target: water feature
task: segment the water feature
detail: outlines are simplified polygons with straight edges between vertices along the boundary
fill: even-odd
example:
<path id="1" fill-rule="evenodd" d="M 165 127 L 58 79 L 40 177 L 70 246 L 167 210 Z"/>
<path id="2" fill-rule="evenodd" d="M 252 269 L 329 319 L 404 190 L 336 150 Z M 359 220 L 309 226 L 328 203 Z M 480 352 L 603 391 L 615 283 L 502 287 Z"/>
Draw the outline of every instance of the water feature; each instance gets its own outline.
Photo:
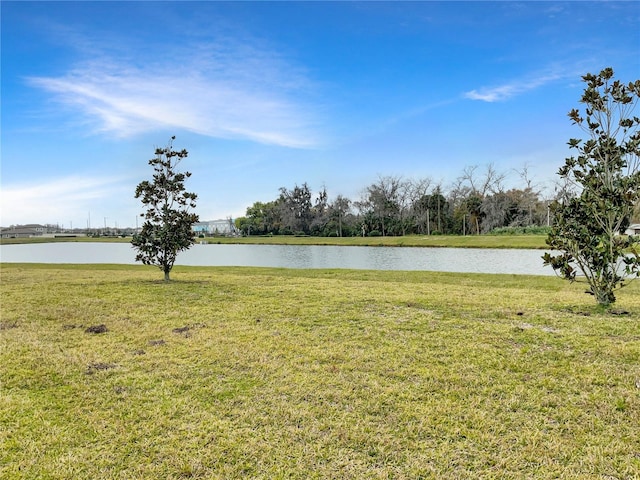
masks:
<path id="1" fill-rule="evenodd" d="M 179 254 L 176 265 L 202 266 L 244 266 L 298 268 L 331 268 L 389 270 L 413 270 L 546 275 L 555 275 L 551 267 L 543 267 L 541 257 L 545 253 L 541 250 L 513 249 L 475 249 L 411 247 L 305 246 L 275 245 L 204 245 L 196 244 L 189 250 Z M 0 262 L 19 263 L 135 264 L 135 250 L 127 243 L 110 243 L 70 242 L 66 243 L 48 243 L 5 245 L 0 246 Z"/>

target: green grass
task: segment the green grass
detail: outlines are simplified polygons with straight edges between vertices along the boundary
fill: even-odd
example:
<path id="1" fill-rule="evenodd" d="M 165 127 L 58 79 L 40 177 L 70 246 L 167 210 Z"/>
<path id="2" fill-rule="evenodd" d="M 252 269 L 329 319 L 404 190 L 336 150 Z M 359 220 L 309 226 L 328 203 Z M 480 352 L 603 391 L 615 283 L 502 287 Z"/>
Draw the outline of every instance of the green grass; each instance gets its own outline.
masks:
<path id="1" fill-rule="evenodd" d="M 547 235 L 482 235 L 478 236 L 442 235 L 426 236 L 410 235 L 412 236 L 390 237 L 312 237 L 276 236 L 229 238 L 211 238 L 203 240 L 213 243 L 243 243 L 308 245 L 373 246 L 416 247 L 484 248 L 533 248 L 540 249 L 547 248 L 545 241 Z"/>
<path id="2" fill-rule="evenodd" d="M 197 242 L 202 242 L 226 244 L 266 244 L 289 245 L 323 245 L 356 246 L 438 247 L 465 248 L 517 248 L 540 249 L 546 248 L 546 235 L 523 234 L 519 235 L 513 234 L 507 235 L 500 234 L 496 235 L 487 235 L 461 236 L 451 235 L 384 237 L 345 237 L 275 236 L 228 237 L 198 238 Z M 61 238 L 35 238 L 21 239 L 2 239 L 1 244 L 57 242 L 105 242 L 130 242 L 131 238 L 98 237 L 94 238 L 83 237 Z"/>
<path id="3" fill-rule="evenodd" d="M 102 479 L 121 478 L 279 479 L 557 478 L 576 479 L 640 478 L 640 282 L 619 292 L 616 315 L 596 308 L 581 286 L 546 277 L 409 272 L 175 267 L 171 284 L 162 283 L 158 269 L 134 266 L 1 265 L 0 376 L 0 478 Z M 106 325 L 107 333 L 86 333 L 88 326 Z"/>

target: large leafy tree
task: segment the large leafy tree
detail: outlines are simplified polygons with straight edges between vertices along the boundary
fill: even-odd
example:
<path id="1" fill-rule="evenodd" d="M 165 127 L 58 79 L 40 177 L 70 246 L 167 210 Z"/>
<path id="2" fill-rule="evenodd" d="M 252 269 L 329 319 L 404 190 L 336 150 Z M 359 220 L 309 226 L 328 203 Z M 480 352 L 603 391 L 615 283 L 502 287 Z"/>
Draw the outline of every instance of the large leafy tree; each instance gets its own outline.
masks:
<path id="1" fill-rule="evenodd" d="M 639 238 L 623 235 L 630 222 L 634 207 L 640 196 L 640 118 L 631 115 L 640 97 L 640 80 L 627 84 L 613 79 L 614 73 L 610 67 L 597 74 L 588 74 L 582 77 L 586 87 L 580 101 L 584 106 L 584 112 L 574 109 L 568 114 L 573 124 L 580 126 L 590 137 L 586 141 L 571 138 L 567 144 L 578 153 L 566 159 L 558 174 L 564 180 L 572 182 L 575 188 L 575 196 L 554 202 L 551 206 L 555 222 L 547 241 L 548 245 L 559 254 L 544 254 L 544 262 L 551 266 L 565 278 L 572 282 L 582 275 L 588 284 L 587 293 L 594 295 L 598 304 L 606 306 L 616 301 L 614 292 L 640 273 Z"/>
<path id="2" fill-rule="evenodd" d="M 291 191 L 284 187 L 280 187 L 280 196 L 278 200 L 280 206 L 283 226 L 285 231 L 289 233 L 300 233 L 309 234 L 313 212 L 312 194 L 310 189 L 306 182 L 300 187 L 296 184 Z"/>
<path id="3" fill-rule="evenodd" d="M 251 206 L 246 208 L 246 216 L 237 218 L 235 226 L 247 235 L 259 235 L 271 233 L 278 234 L 282 224 L 280 206 L 279 201 L 275 200 L 267 203 L 257 201 Z"/>
<path id="4" fill-rule="evenodd" d="M 329 227 L 327 234 L 331 234 L 334 230 L 337 237 L 343 237 L 343 227 L 345 227 L 347 222 L 346 219 L 350 213 L 351 205 L 351 201 L 347 198 L 339 194 L 334 201 L 329 205 L 328 210 L 329 221 L 327 226 Z"/>
<path id="5" fill-rule="evenodd" d="M 169 281 L 171 271 L 179 252 L 190 248 L 196 240 L 191 226 L 200 219 L 189 210 L 195 208 L 196 194 L 185 191 L 185 180 L 192 175 L 188 172 L 181 173 L 177 171 L 177 166 L 189 153 L 185 150 L 177 151 L 173 149 L 173 136 L 166 147 L 156 149 L 154 158 L 148 161 L 154 172 L 152 181 L 143 181 L 136 187 L 135 198 L 139 198 L 146 208 L 146 212 L 141 215 L 145 220 L 140 233 L 133 236 L 132 244 L 137 250 L 136 261 L 159 267 L 164 273 L 164 280 Z"/>
<path id="6" fill-rule="evenodd" d="M 402 192 L 405 182 L 400 176 L 380 176 L 377 183 L 369 185 L 363 193 L 363 197 L 361 201 L 357 203 L 358 207 L 364 216 L 365 220 L 370 230 L 379 230 L 383 236 L 395 233 L 401 229 L 401 212 L 403 208 L 402 201 Z"/>

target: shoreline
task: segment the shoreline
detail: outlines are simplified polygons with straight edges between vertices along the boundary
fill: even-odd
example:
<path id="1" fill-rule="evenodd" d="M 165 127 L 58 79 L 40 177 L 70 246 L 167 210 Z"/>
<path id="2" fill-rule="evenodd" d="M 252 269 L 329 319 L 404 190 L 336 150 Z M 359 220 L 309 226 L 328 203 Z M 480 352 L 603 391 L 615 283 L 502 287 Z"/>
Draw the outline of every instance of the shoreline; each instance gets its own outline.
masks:
<path id="1" fill-rule="evenodd" d="M 465 248 L 529 249 L 542 250 L 548 248 L 546 244 L 546 235 L 530 235 L 482 235 L 456 236 L 450 235 L 382 237 L 331 237 L 283 236 L 220 237 L 197 238 L 195 243 L 218 244 L 282 245 L 349 246 L 394 247 Z M 86 242 L 127 243 L 131 242 L 131 237 L 62 237 L 52 238 L 33 237 L 27 238 L 0 239 L 0 245 L 70 242 Z"/>

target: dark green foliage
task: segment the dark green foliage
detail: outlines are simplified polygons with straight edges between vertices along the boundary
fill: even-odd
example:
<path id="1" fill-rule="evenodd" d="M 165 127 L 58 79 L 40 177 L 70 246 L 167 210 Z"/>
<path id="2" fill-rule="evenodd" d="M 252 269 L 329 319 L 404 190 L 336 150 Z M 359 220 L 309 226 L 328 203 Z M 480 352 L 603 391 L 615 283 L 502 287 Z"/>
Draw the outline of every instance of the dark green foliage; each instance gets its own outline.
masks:
<path id="1" fill-rule="evenodd" d="M 300 232 L 303 234 L 309 234 L 311 222 L 314 213 L 313 209 L 312 194 L 310 189 L 305 182 L 301 187 L 295 186 L 293 190 L 289 190 L 284 187 L 280 188 L 280 196 L 278 200 L 283 227 L 285 234 L 292 233 L 298 234 Z"/>
<path id="2" fill-rule="evenodd" d="M 156 149 L 154 158 L 147 163 L 154 169 L 153 181 L 142 181 L 136 188 L 135 198 L 140 198 L 147 211 L 141 215 L 145 220 L 141 232 L 133 236 L 132 244 L 137 250 L 136 260 L 148 265 L 158 266 L 164 273 L 165 281 L 170 280 L 170 272 L 173 267 L 178 253 L 191 247 L 195 241 L 195 234 L 192 230 L 192 225 L 200 219 L 188 210 L 195 207 L 196 194 L 185 191 L 185 180 L 192 175 L 188 172 L 180 173 L 175 170 L 181 160 L 189 155 L 186 150 L 174 151 L 172 146 L 173 136 L 167 147 Z"/>
<path id="3" fill-rule="evenodd" d="M 548 245 L 560 253 L 553 255 L 548 253 L 543 257 L 545 264 L 550 265 L 566 279 L 574 282 L 579 274 L 584 276 L 589 286 L 587 292 L 594 295 L 599 304 L 608 305 L 616 301 L 614 292 L 640 273 L 639 238 L 623 234 L 629 225 L 634 208 L 640 197 L 640 118 L 631 114 L 640 97 L 640 80 L 626 85 L 613 78 L 614 71 L 609 67 L 597 75 L 587 74 L 582 79 L 587 85 L 581 100 L 584 105 L 584 118 L 579 110 L 573 109 L 568 115 L 572 121 L 592 137 L 585 142 L 571 138 L 567 144 L 579 154 L 566 159 L 565 164 L 558 172 L 561 178 L 574 184 L 577 189 L 577 194 L 551 203 L 555 224 L 547 240 Z"/>

